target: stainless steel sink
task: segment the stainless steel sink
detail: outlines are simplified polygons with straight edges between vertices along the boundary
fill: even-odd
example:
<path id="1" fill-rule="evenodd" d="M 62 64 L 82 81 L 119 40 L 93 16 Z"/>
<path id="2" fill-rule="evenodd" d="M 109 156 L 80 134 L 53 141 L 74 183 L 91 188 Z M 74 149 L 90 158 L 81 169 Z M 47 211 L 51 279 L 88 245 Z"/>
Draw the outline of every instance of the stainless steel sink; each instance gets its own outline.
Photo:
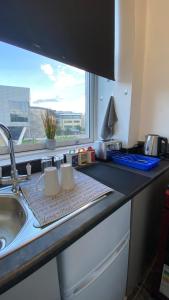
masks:
<path id="1" fill-rule="evenodd" d="M 12 187 L 0 188 L 0 259 L 13 251 L 22 247 L 38 237 L 44 234 L 48 231 L 66 221 L 82 211 L 94 203 L 92 202 L 86 205 L 72 213 L 50 224 L 44 228 L 41 228 L 39 223 L 35 216 L 31 210 L 22 192 L 22 186 L 18 186 L 18 177 L 16 168 L 14 148 L 12 136 L 8 128 L 4 124 L 0 123 L 0 127 L 8 140 L 10 150 L 11 170 Z M 97 200 L 99 201 L 104 197 L 104 196 Z M 93 202 L 95 203 L 98 201 Z"/>
<path id="2" fill-rule="evenodd" d="M 95 204 L 106 196 L 105 195 L 99 198 L 95 201 L 89 203 L 66 216 L 44 227 L 40 227 L 40 224 L 31 210 L 22 192 L 17 195 L 11 192 L 11 186 L 0 189 L 0 259 L 5 256 L 29 243 L 38 237 L 41 236 L 53 228 L 58 226 L 75 216 L 88 207 Z"/>
<path id="3" fill-rule="evenodd" d="M 0 250 L 1 250 L 10 245 L 15 239 L 21 230 L 24 226 L 26 222 L 26 212 L 25 210 L 18 200 L 17 196 L 16 196 L 12 194 L 2 194 L 4 195 L 0 195 Z"/>

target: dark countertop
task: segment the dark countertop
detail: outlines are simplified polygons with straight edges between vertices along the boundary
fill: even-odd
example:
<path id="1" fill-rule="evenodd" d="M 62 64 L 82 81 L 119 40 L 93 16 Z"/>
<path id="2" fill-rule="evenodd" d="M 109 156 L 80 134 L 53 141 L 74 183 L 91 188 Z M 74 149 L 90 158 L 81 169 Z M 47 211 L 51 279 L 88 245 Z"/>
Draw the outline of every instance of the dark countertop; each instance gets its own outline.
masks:
<path id="1" fill-rule="evenodd" d="M 88 168 L 86 166 L 83 170 L 87 175 L 87 168 L 92 173 L 92 168 L 96 170 L 92 176 L 112 187 L 115 188 L 115 192 L 109 195 L 99 202 L 96 203 L 71 219 L 51 230 L 35 240 L 4 257 L 0 259 L 0 294 L 1 294 L 8 289 L 25 278 L 53 258 L 63 250 L 111 214 L 149 184 L 164 173 L 169 170 L 169 161 L 162 160 L 159 166 L 150 171 L 145 172 L 116 165 L 112 163 L 99 163 Z M 111 167 L 113 176 L 107 176 L 107 181 L 105 178 L 106 170 L 110 171 Z M 100 168 L 104 168 L 104 172 L 98 170 L 102 170 Z M 102 172 L 102 178 L 99 177 Z M 98 165 L 97 170 L 96 165 Z"/>
<path id="2" fill-rule="evenodd" d="M 165 159 L 161 160 L 159 165 L 156 167 L 148 171 L 137 170 L 137 169 L 125 167 L 126 166 L 121 166 L 111 162 L 106 163 L 109 164 L 118 168 L 125 170 L 129 170 L 136 174 L 138 174 L 154 179 L 160 176 L 164 173 L 169 169 L 169 159 Z"/>
<path id="3" fill-rule="evenodd" d="M 132 197 L 134 193 L 138 193 L 138 190 L 145 186 L 145 185 L 149 183 L 150 179 L 150 178 L 143 175 L 132 172 L 125 169 L 118 168 L 114 165 L 110 163 L 109 164 L 101 163 L 97 163 L 96 165 L 83 167 L 81 171 L 86 174 L 90 176 L 113 189 L 122 193 L 127 196 Z"/>

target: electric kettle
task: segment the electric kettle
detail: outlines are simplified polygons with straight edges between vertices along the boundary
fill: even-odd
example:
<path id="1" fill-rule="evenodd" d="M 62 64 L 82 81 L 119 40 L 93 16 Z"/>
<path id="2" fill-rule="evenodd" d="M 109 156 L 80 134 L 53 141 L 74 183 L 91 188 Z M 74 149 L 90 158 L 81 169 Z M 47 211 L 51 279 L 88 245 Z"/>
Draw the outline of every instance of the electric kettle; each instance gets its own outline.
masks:
<path id="1" fill-rule="evenodd" d="M 164 137 L 157 135 L 153 134 L 149 134 L 145 136 L 144 153 L 145 155 L 156 156 L 165 155 L 167 153 L 168 147 L 168 139 Z"/>

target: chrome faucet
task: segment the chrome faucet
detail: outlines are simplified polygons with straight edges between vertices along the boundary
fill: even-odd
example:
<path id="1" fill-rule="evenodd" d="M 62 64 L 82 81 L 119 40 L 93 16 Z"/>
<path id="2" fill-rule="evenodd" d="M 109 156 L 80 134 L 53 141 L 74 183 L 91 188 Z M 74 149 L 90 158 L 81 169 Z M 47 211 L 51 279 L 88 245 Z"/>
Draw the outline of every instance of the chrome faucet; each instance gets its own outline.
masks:
<path id="1" fill-rule="evenodd" d="M 11 162 L 11 171 L 12 187 L 12 192 L 17 194 L 19 191 L 17 175 L 17 172 L 15 158 L 14 147 L 12 138 L 11 134 L 9 130 L 4 124 L 0 123 L 0 129 L 2 129 L 4 133 L 8 140 L 10 158 Z"/>

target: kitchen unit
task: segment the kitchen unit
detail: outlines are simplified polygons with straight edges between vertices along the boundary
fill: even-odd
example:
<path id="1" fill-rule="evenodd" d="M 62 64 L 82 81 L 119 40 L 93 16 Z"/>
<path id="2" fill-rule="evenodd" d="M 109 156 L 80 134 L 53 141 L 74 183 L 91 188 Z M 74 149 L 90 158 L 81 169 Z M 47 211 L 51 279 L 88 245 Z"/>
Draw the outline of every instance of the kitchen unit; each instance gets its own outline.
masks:
<path id="1" fill-rule="evenodd" d="M 61 295 L 63 300 L 83 300 L 87 299 L 100 300 L 104 299 L 109 300 L 113 299 L 120 300 L 125 296 L 127 275 L 129 246 L 130 230 L 130 218 L 131 202 L 129 201 L 105 220 L 103 221 L 92 230 L 86 234 L 65 250 L 57 257 L 59 270 Z"/>
<path id="2" fill-rule="evenodd" d="M 56 28 L 61 29 L 58 39 L 63 45 L 58 48 L 61 60 L 68 62 L 74 61 L 76 67 L 81 51 L 71 51 L 70 46 L 75 49 L 71 35 L 76 36 L 80 28 L 79 24 L 75 22 L 75 31 L 72 32 L 68 22 L 72 10 L 73 14 L 72 20 L 78 17 L 79 21 L 85 17 L 87 23 L 79 36 L 84 41 L 78 45 L 82 48 L 83 58 L 88 58 L 87 54 L 92 52 L 94 59 L 90 59 L 90 71 L 108 78 L 114 78 L 114 41 L 117 51 L 115 61 L 117 71 L 115 75 L 116 82 L 112 82 L 102 78 L 98 78 L 97 90 L 91 93 L 96 95 L 96 117 L 94 112 L 94 124 L 90 122 L 90 127 L 97 131 L 95 135 L 99 135 L 99 129 L 107 102 L 110 95 L 115 94 L 119 121 L 115 135 L 124 142 L 123 146 L 127 148 L 131 147 L 148 132 L 155 132 L 168 136 L 168 50 L 168 39 L 167 35 L 168 13 L 168 0 L 164 1 L 163 5 L 158 1 L 116 1 L 116 9 L 115 15 L 116 23 L 115 41 L 112 32 L 115 26 L 110 26 L 110 14 L 114 11 L 108 7 L 107 8 L 109 18 L 104 15 L 105 10 L 96 3 L 90 0 L 90 4 L 94 9 L 95 17 L 90 18 L 90 6 L 87 12 L 83 9 L 81 19 L 75 9 L 69 9 L 69 5 L 63 5 L 67 1 L 62 1 L 61 7 L 66 7 L 66 15 L 63 10 L 63 26 L 45 26 L 46 30 L 44 32 L 45 15 L 52 25 L 51 19 L 59 23 L 61 19 L 55 17 L 56 8 L 50 14 L 48 9 L 39 10 L 43 5 L 38 5 L 33 1 L 28 1 L 22 12 L 21 0 L 19 5 L 15 4 L 12 10 L 9 2 L 3 5 L 1 22 L 2 26 L 1 40 L 16 44 L 43 54 L 46 48 L 52 52 L 52 58 L 56 57 L 53 52 L 58 46 L 57 40 L 53 44 Z M 104 222 L 115 214 L 131 201 L 129 261 L 127 285 L 127 294 L 129 295 L 141 280 L 144 272 L 144 264 L 148 257 L 152 257 L 158 233 L 158 223 L 163 195 L 169 176 L 169 162 L 162 161 L 159 167 L 147 173 L 130 170 L 127 174 L 127 168 L 111 165 L 113 171 L 111 176 L 102 170 L 97 174 L 104 182 L 111 185 L 116 191 L 99 202 L 58 226 L 54 226 L 33 240 L 5 256 L 0 258 L 0 289 L 1 297 L 23 299 L 29 294 L 30 298 L 51 298 L 55 299 L 60 297 L 56 290 L 59 285 L 59 280 L 55 280 L 57 273 L 56 256 L 60 266 L 59 272 L 62 294 L 67 291 L 64 285 L 66 278 L 64 274 L 64 260 L 69 256 L 69 252 L 94 230 Z M 110 72 L 100 72 L 91 66 L 93 61 L 97 67 L 111 66 Z M 96 36 L 91 29 L 90 23 L 94 23 L 98 38 L 92 38 L 92 43 L 86 41 L 86 37 Z M 35 30 L 33 25 L 39 18 L 42 25 Z M 111 57 L 111 62 L 105 63 L 105 58 Z M 91 271 L 100 266 L 97 261 Z M 83 252 L 87 254 L 88 247 L 84 247 Z M 82 279 L 90 273 L 90 271 L 82 275 Z M 78 264 L 73 266 L 78 273 Z M 65 28 L 66 34 L 62 33 L 62 28 Z M 101 31 L 105 42 L 100 37 Z M 71 52 L 76 59 L 70 57 Z M 86 291 L 81 289 L 81 295 Z M 81 66 L 89 65 L 84 62 Z M 106 55 L 102 55 L 107 48 Z M 78 42 L 77 37 L 73 41 Z M 139 178 L 138 174 L 144 176 Z M 107 234 L 111 234 L 109 229 Z M 101 47 L 98 46 L 101 41 Z M 36 294 L 36 285 L 38 289 Z"/>
<path id="3" fill-rule="evenodd" d="M 6 300 L 6 295 L 15 295 L 16 299 L 21 299 L 23 293 L 20 293 L 21 287 L 25 290 L 31 280 L 33 288 L 36 292 L 36 281 L 31 279 L 36 273 L 41 283 L 41 270 L 48 265 L 48 279 L 45 279 L 47 286 L 51 284 L 51 298 L 61 289 L 61 295 L 66 299 L 74 299 L 72 295 L 77 299 L 82 299 L 91 293 L 93 298 L 98 296 L 97 291 L 101 288 L 100 295 L 102 290 L 108 289 L 107 297 L 112 294 L 111 286 L 115 284 L 113 291 L 118 299 L 124 295 L 126 283 L 129 295 L 140 279 L 142 275 L 142 264 L 145 259 L 145 253 L 147 253 L 147 239 L 144 235 L 150 232 L 149 238 L 155 242 L 156 236 L 152 236 L 152 227 L 157 226 L 156 222 L 159 214 L 160 203 L 162 202 L 162 194 L 169 177 L 169 163 L 166 161 L 161 161 L 160 166 L 146 173 L 141 171 L 133 170 L 110 163 L 100 163 L 88 168 L 90 171 L 90 176 L 94 176 L 92 170 L 99 168 L 101 172 L 94 172 L 95 176 L 99 176 L 98 180 L 102 180 L 116 190 L 100 201 L 60 225 L 53 228 L 29 243 L 8 255 L 0 259 L 0 291 L 2 294 L 0 299 Z M 129 227 L 130 221 L 132 226 L 130 228 L 131 233 L 129 253 L 129 258 L 128 281 L 127 280 L 127 265 L 128 249 Z M 59 281 L 57 271 L 56 257 L 58 264 Z M 51 267 L 55 269 L 55 275 L 50 269 Z M 121 283 L 119 291 L 117 281 Z M 150 217 L 150 213 L 154 206 L 154 210 Z M 132 209 L 130 218 L 130 204 Z"/>
<path id="4" fill-rule="evenodd" d="M 169 179 L 169 172 L 167 172 L 161 176 L 154 181 L 139 193 L 134 196 L 132 200 L 131 228 L 130 252 L 129 257 L 128 277 L 127 288 L 127 295 L 131 294 L 138 284 L 142 282 L 146 269 L 152 262 L 152 260 L 156 254 L 159 231 L 161 209 L 163 204 L 165 187 L 168 185 Z"/>
<path id="5" fill-rule="evenodd" d="M 169 180 L 169 170 L 167 170 L 158 176 L 158 170 L 162 169 L 166 162 L 161 160 L 159 167 L 158 167 L 147 172 L 127 168 L 110 163 L 104 164 L 104 166 L 98 165 L 93 168 L 84 168 L 83 171 L 89 175 L 115 189 L 123 193 L 132 197 L 131 206 L 131 228 L 130 239 L 129 262 L 128 269 L 127 290 L 126 292 L 128 296 L 131 295 L 134 290 L 143 279 L 147 266 L 151 263 L 156 251 L 159 230 L 160 214 L 164 198 L 164 192 Z M 157 178 L 149 185 L 149 180 L 155 175 L 156 172 Z M 136 192 L 137 188 L 142 186 L 143 184 L 144 188 Z M 118 177 L 122 179 L 119 182 Z M 128 172 L 129 169 L 132 173 Z"/>

